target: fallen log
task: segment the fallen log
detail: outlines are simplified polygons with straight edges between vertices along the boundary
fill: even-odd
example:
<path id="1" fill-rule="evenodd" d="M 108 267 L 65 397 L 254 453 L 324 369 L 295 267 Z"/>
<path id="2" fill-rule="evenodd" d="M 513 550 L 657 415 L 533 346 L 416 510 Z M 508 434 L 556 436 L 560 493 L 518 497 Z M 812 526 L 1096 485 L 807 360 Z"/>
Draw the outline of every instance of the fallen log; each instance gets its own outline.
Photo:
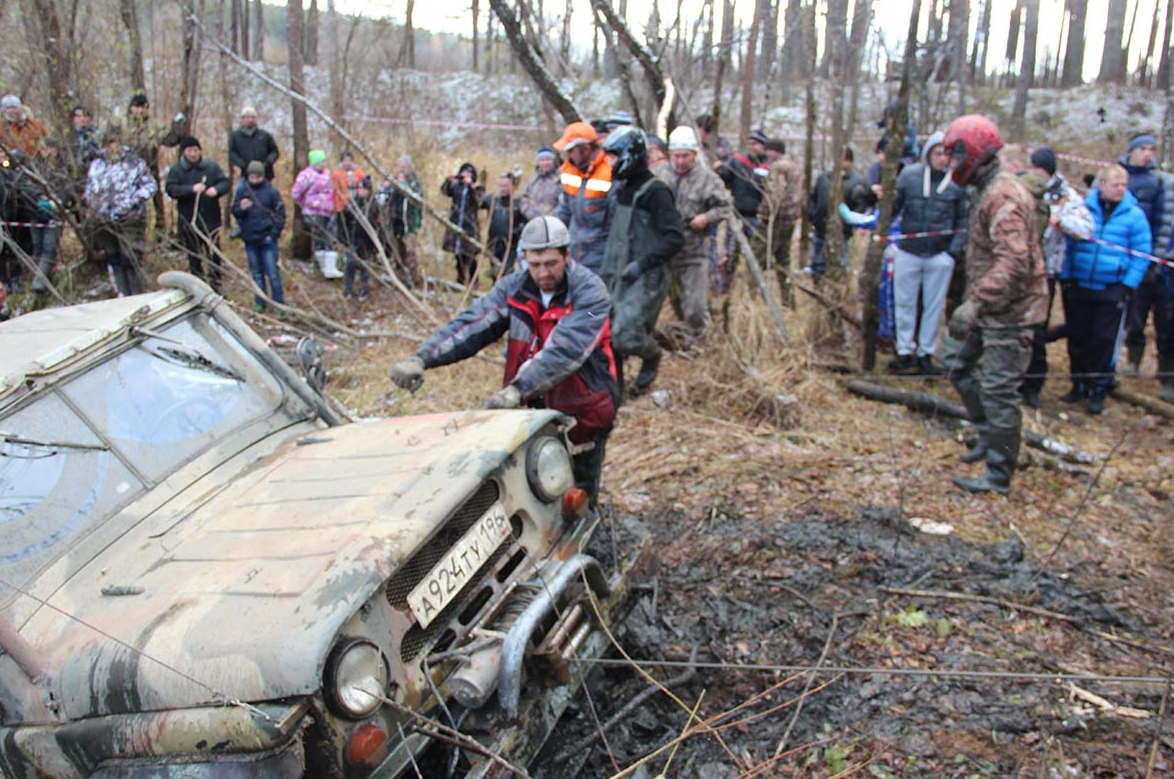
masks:
<path id="1" fill-rule="evenodd" d="M 929 393 L 901 390 L 858 379 L 852 379 L 844 382 L 845 386 L 850 392 L 872 400 L 889 403 L 903 405 L 913 410 L 935 416 L 956 419 L 967 419 L 967 414 L 963 406 L 942 399 Z M 1022 437 L 1028 446 L 1048 453 L 1070 463 L 1089 464 L 1098 461 L 1095 455 L 1077 449 L 1066 443 L 1048 438 L 1036 432 L 1024 429 Z"/>
<path id="2" fill-rule="evenodd" d="M 1119 386 L 1110 391 L 1112 397 L 1143 409 L 1148 412 L 1169 419 L 1174 419 L 1174 407 L 1162 401 L 1136 393 Z"/>
<path id="3" fill-rule="evenodd" d="M 792 287 L 801 291 L 811 297 L 829 311 L 837 315 L 845 322 L 858 330 L 863 331 L 863 324 L 858 314 L 850 310 L 844 304 L 832 300 L 822 293 L 798 282 L 792 276 L 791 283 Z"/>

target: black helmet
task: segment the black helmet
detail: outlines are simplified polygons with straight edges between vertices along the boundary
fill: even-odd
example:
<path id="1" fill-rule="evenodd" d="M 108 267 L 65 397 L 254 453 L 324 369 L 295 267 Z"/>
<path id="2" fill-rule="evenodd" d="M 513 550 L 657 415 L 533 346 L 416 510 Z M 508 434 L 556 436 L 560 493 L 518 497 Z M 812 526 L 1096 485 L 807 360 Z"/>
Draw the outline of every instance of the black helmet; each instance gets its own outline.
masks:
<path id="1" fill-rule="evenodd" d="M 620 126 L 609 135 L 602 149 L 607 154 L 613 155 L 617 158 L 612 166 L 612 176 L 616 179 L 626 179 L 643 168 L 647 168 L 648 160 L 648 142 L 644 131 L 634 126 Z"/>

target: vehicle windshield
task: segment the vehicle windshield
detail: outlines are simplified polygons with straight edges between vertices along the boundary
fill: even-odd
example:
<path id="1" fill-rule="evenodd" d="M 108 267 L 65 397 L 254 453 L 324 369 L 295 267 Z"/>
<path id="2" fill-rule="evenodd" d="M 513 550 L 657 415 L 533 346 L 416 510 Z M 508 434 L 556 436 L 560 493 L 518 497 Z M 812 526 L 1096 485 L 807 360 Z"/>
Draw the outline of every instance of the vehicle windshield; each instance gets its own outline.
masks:
<path id="1" fill-rule="evenodd" d="M 198 313 L 157 332 L 141 333 L 144 339 L 0 420 L 0 600 L 8 600 L 15 588 L 24 588 L 43 566 L 58 558 L 134 498 L 201 454 L 220 448 L 209 467 L 240 451 L 260 437 L 310 414 L 299 400 L 283 392 L 283 386 L 216 321 Z M 249 441 L 236 434 L 255 422 L 262 422 Z"/>

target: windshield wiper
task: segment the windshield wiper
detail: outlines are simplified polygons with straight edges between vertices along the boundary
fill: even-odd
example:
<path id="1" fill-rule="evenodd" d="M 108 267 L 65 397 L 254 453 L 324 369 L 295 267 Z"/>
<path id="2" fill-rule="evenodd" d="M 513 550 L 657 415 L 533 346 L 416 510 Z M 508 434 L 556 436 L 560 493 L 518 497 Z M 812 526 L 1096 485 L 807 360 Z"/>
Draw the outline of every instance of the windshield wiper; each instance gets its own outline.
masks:
<path id="1" fill-rule="evenodd" d="M 196 351 L 166 346 L 161 346 L 156 349 L 147 349 L 148 352 L 168 362 L 206 371 L 215 374 L 243 383 L 247 383 L 245 377 L 232 368 L 215 362 Z"/>
<path id="2" fill-rule="evenodd" d="M 88 451 L 109 451 L 108 447 L 104 445 L 86 444 L 70 442 L 42 441 L 0 431 L 0 441 L 6 443 L 55 449 L 68 449 Z"/>

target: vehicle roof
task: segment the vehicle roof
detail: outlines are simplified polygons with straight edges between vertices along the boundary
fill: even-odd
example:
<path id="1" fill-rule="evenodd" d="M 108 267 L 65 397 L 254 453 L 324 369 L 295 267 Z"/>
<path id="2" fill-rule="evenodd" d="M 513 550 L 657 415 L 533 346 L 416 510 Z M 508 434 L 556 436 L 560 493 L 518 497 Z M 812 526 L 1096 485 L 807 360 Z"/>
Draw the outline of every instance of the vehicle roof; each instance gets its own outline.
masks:
<path id="1" fill-rule="evenodd" d="M 0 396 L 23 384 L 27 379 L 51 373 L 58 367 L 126 328 L 148 321 L 162 312 L 183 302 L 188 296 L 180 290 L 170 289 L 138 295 L 31 312 L 0 324 Z"/>

